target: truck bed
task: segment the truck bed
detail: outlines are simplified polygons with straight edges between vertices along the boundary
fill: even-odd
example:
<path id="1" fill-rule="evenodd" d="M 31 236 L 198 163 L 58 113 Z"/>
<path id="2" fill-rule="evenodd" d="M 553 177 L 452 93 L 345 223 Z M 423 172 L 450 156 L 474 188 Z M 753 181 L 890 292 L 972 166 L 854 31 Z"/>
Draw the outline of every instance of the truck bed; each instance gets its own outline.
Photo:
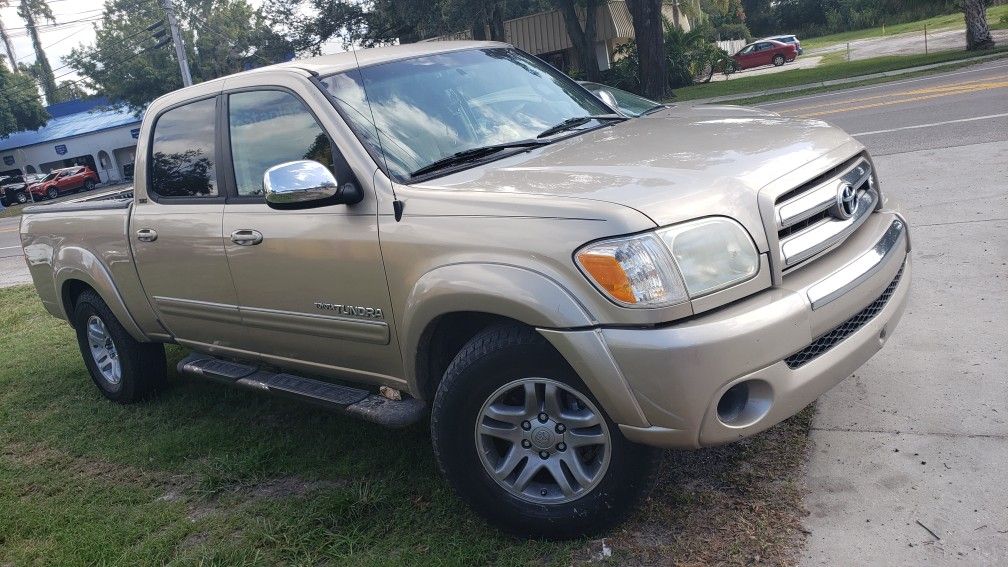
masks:
<path id="1" fill-rule="evenodd" d="M 21 240 L 29 270 L 43 305 L 54 316 L 67 320 L 73 315 L 65 310 L 66 298 L 86 286 L 98 292 L 131 334 L 140 339 L 148 337 L 145 329 L 156 331 L 158 327 L 138 277 L 127 232 L 129 228 L 133 189 L 129 187 L 57 203 L 33 205 L 25 208 L 20 225 Z"/>

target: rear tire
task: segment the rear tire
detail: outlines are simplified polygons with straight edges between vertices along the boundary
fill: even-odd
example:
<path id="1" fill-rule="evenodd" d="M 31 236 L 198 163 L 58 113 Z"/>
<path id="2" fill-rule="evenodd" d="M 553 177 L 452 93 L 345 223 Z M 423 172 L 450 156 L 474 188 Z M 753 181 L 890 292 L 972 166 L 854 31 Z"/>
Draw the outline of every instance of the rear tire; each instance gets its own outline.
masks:
<path id="1" fill-rule="evenodd" d="M 98 294 L 90 289 L 81 294 L 74 308 L 72 318 L 82 356 L 92 379 L 106 398 L 119 403 L 132 403 L 151 396 L 163 390 L 167 383 L 166 360 L 163 345 L 156 343 L 141 343 L 131 337 Z"/>
<path id="2" fill-rule="evenodd" d="M 26 193 L 24 192 L 19 192 L 16 197 L 17 202 L 21 204 L 24 204 L 28 202 L 28 197 Z"/>
<path id="3" fill-rule="evenodd" d="M 50 199 L 55 199 L 59 196 L 59 192 L 57 188 L 55 187 L 50 187 L 47 191 L 47 197 Z"/>
<path id="4" fill-rule="evenodd" d="M 621 522 L 653 486 L 661 451 L 628 442 L 564 359 L 536 331 L 516 325 L 502 325 L 486 329 L 470 340 L 453 360 L 437 390 L 432 409 L 431 427 L 434 451 L 441 470 L 456 494 L 481 516 L 505 530 L 524 537 L 566 539 L 597 533 Z M 530 480 L 523 484 L 521 478 L 527 468 Z M 497 414 L 501 407 L 518 413 Z M 506 422 L 487 417 L 491 414 L 510 420 Z M 483 434 L 489 424 L 495 434 Z M 490 474 L 493 469 L 502 470 L 496 478 Z M 509 441 L 497 437 L 502 430 Z M 558 480 L 555 470 L 567 481 Z"/>
<path id="5" fill-rule="evenodd" d="M 782 55 L 776 55 L 773 60 L 773 65 L 777 67 L 779 67 L 785 64 L 785 57 Z"/>

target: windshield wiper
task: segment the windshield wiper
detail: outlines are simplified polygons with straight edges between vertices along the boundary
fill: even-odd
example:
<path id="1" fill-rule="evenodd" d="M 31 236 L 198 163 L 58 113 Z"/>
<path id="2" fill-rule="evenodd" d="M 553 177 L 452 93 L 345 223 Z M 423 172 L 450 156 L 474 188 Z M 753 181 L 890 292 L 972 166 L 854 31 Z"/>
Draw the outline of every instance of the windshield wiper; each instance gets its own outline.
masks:
<path id="1" fill-rule="evenodd" d="M 537 137 L 539 139 L 554 135 L 583 125 L 593 120 L 621 121 L 626 120 L 626 117 L 614 114 L 600 115 L 573 117 L 568 119 L 541 132 Z"/>
<path id="2" fill-rule="evenodd" d="M 537 140 L 523 140 L 479 147 L 469 149 L 458 152 L 437 160 L 410 173 L 410 177 L 414 178 L 429 173 L 445 168 L 460 164 L 471 162 L 506 149 L 517 148 L 532 147 L 546 145 L 548 142 L 536 139 Z"/>

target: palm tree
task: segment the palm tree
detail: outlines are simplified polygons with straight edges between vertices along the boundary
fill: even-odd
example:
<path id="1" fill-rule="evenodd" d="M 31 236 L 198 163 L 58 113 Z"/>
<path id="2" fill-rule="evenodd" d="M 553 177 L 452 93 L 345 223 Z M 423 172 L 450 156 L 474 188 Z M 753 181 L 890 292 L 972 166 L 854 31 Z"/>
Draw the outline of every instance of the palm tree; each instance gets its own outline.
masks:
<path id="1" fill-rule="evenodd" d="M 986 8 L 984 0 L 964 0 L 964 10 L 967 29 L 967 49 L 971 51 L 991 48 L 994 44 L 991 34 L 987 19 Z"/>
<path id="2" fill-rule="evenodd" d="M 37 17 L 54 23 L 55 18 L 46 0 L 21 0 L 18 9 L 18 15 L 25 21 L 27 30 L 31 38 L 36 58 L 33 73 L 41 84 L 47 103 L 51 104 L 57 100 L 57 87 L 52 69 L 43 49 L 37 28 Z"/>
<path id="3" fill-rule="evenodd" d="M 17 72 L 16 57 L 11 40 L 4 27 L 2 21 L 0 21 L 0 39 L 4 43 L 10 67 L 13 72 Z M 9 6 L 9 0 L 0 0 L 0 10 L 1 10 Z"/>

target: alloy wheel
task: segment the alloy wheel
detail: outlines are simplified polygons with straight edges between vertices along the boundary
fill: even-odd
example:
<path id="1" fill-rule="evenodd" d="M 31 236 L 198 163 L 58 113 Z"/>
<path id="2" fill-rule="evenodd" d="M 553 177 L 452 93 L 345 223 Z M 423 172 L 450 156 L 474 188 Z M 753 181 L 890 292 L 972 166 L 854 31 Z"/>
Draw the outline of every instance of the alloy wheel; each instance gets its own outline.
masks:
<path id="1" fill-rule="evenodd" d="M 494 392 L 481 407 L 475 429 L 475 439 L 480 459 L 486 472 L 506 491 L 522 500 L 543 504 L 562 504 L 573 501 L 589 493 L 604 478 L 611 457 L 611 438 L 608 426 L 602 414 L 590 400 L 564 383 L 544 378 L 524 378 L 510 382 Z"/>
<path id="2" fill-rule="evenodd" d="M 86 329 L 89 348 L 94 362 L 100 374 L 107 383 L 114 387 L 118 386 L 122 379 L 122 369 L 116 346 L 106 326 L 100 317 L 92 314 L 87 321 Z"/>

